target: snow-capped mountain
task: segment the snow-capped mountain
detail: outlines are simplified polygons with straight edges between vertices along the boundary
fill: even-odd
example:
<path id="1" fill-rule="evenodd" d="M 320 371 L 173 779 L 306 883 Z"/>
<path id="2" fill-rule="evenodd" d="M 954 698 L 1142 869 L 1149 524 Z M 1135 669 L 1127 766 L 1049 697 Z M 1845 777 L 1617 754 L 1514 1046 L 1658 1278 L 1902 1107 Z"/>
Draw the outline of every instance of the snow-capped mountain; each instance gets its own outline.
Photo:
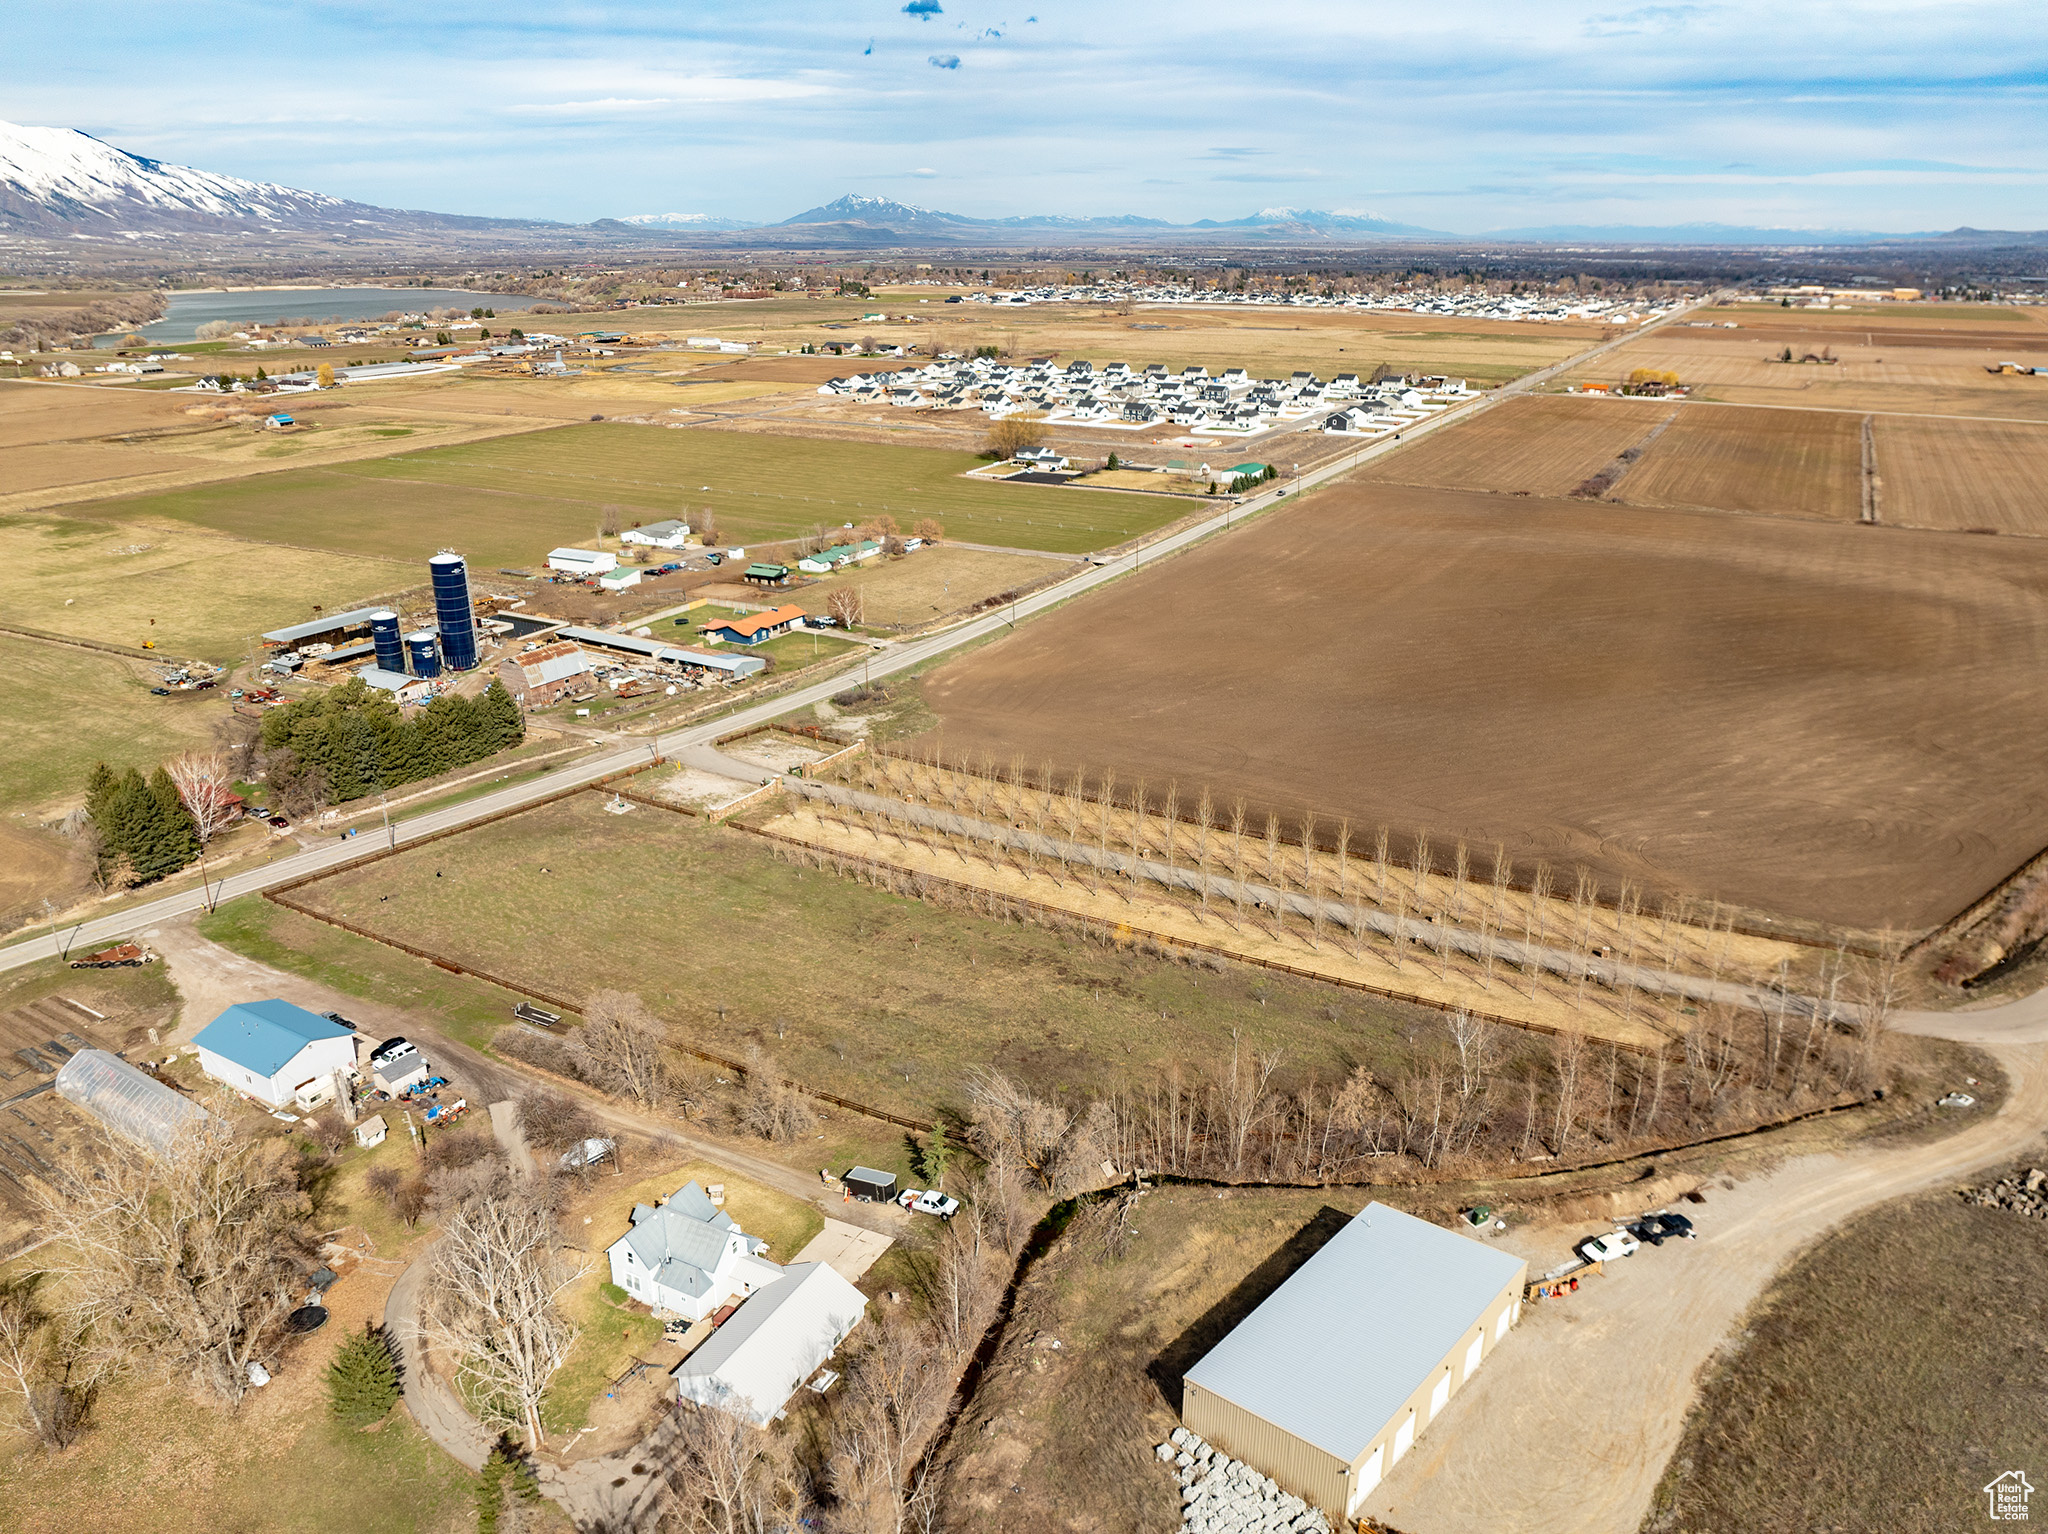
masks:
<path id="1" fill-rule="evenodd" d="M 616 223 L 635 228 L 693 231 L 729 231 L 755 228 L 759 225 L 751 221 L 731 219 L 700 213 L 671 213 L 626 215 L 615 220 L 605 220 L 600 223 Z"/>

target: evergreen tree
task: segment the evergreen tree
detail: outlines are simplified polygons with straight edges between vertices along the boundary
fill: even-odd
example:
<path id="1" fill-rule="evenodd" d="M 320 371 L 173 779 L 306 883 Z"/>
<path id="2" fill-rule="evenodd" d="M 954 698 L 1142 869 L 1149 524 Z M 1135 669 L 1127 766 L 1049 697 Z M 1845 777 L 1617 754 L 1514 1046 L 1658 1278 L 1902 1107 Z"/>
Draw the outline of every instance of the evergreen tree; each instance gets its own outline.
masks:
<path id="1" fill-rule="evenodd" d="M 199 844 L 193 821 L 167 771 L 160 765 L 147 781 L 144 800 L 138 802 L 142 830 L 138 844 L 133 850 L 138 877 L 144 882 L 152 882 L 184 868 L 198 856 Z"/>
<path id="2" fill-rule="evenodd" d="M 400 1385 L 396 1361 L 383 1332 L 367 1327 L 340 1347 L 326 1374 L 331 1414 L 352 1426 L 366 1426 L 383 1418 L 400 1397 Z"/>

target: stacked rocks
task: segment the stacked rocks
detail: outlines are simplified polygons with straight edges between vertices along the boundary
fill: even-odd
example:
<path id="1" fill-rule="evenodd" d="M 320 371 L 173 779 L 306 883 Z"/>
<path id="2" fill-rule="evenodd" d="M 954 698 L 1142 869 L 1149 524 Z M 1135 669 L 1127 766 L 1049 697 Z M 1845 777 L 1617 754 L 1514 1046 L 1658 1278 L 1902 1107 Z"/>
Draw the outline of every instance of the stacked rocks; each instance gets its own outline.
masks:
<path id="1" fill-rule="evenodd" d="M 1327 1516 L 1250 1467 L 1227 1456 L 1184 1427 L 1175 1429 L 1169 1440 L 1154 1449 L 1159 1460 L 1173 1464 L 1181 1490 L 1185 1534 L 1332 1534 Z"/>
<path id="2" fill-rule="evenodd" d="M 2022 1173 L 2004 1178 L 1993 1184 L 1980 1188 L 1961 1190 L 1964 1200 L 1977 1206 L 2000 1208 L 2025 1216 L 2048 1219 L 2048 1170 L 2034 1168 Z"/>

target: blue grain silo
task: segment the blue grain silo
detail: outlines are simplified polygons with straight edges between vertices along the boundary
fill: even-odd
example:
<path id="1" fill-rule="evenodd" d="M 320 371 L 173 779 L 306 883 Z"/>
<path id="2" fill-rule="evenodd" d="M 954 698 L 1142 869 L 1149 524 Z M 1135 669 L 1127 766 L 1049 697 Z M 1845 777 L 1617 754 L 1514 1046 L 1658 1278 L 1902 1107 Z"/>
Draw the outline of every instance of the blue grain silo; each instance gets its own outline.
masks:
<path id="1" fill-rule="evenodd" d="M 401 638 L 398 614 L 388 610 L 381 610 L 371 614 L 370 623 L 377 667 L 382 670 L 403 675 L 405 670 L 405 654 Z"/>
<path id="2" fill-rule="evenodd" d="M 473 668 L 477 661 L 476 632 L 464 558 L 454 553 L 440 553 L 430 559 L 430 572 L 438 625 L 441 657 L 450 670 L 461 671 Z"/>
<path id="3" fill-rule="evenodd" d="M 441 667 L 434 632 L 423 630 L 405 636 L 405 644 L 411 663 L 412 674 L 418 678 L 433 678 L 440 674 Z"/>

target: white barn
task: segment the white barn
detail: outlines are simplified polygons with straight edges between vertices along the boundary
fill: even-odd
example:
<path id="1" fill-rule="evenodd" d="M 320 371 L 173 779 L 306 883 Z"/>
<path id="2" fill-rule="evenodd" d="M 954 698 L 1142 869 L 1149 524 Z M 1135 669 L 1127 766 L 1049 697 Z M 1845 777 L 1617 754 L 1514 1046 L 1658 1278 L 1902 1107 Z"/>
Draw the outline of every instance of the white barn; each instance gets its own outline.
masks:
<path id="1" fill-rule="evenodd" d="M 275 1109 L 296 1100 L 307 1107 L 330 1096 L 334 1074 L 353 1072 L 357 1058 L 354 1029 L 276 998 L 232 1005 L 197 1034 L 194 1040 L 203 1073 Z"/>
<path id="2" fill-rule="evenodd" d="M 616 556 L 607 551 L 596 551 L 566 547 L 552 550 L 548 556 L 547 564 L 551 570 L 583 576 L 601 575 L 611 571 L 619 565 Z"/>
<path id="3" fill-rule="evenodd" d="M 829 1358 L 864 1315 L 866 1300 L 858 1289 L 824 1262 L 798 1264 L 779 1270 L 780 1278 L 753 1295 L 718 1331 L 672 1371 L 680 1401 L 723 1409 L 762 1426 L 774 1418 L 791 1396 Z"/>

